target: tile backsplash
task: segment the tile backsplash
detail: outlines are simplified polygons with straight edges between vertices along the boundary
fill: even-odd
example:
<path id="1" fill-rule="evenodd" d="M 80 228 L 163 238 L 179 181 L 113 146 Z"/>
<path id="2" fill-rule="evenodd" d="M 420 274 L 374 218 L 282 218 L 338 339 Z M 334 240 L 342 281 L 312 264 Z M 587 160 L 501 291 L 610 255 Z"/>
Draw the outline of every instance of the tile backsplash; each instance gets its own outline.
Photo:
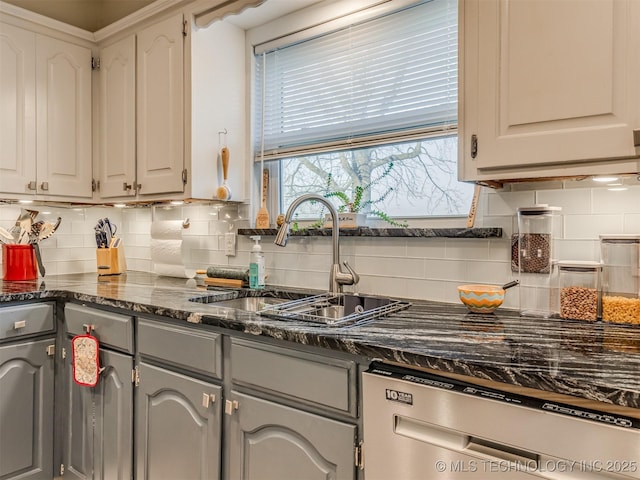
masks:
<path id="1" fill-rule="evenodd" d="M 566 260 L 599 260 L 599 234 L 640 233 L 640 181 L 633 176 L 624 183 L 625 190 L 615 190 L 599 186 L 590 180 L 517 184 L 510 185 L 501 190 L 483 189 L 478 207 L 475 226 L 503 227 L 503 237 L 498 239 L 386 238 L 341 237 L 341 258 L 348 261 L 362 278 L 357 286 L 347 288 L 357 292 L 452 302 L 457 302 L 457 285 L 464 283 L 505 283 L 514 278 L 510 265 L 510 237 L 517 229 L 516 212 L 518 207 L 542 203 L 562 207 L 559 222 L 556 258 Z M 95 271 L 95 240 L 93 228 L 98 218 L 108 216 L 117 225 L 125 246 L 128 270 L 151 271 L 150 229 L 152 220 L 175 220 L 189 218 L 190 226 L 183 234 L 183 250 L 185 265 L 190 268 L 205 268 L 210 265 L 247 267 L 252 243 L 248 237 L 238 236 L 236 256 L 227 257 L 224 252 L 224 234 L 253 225 L 248 205 L 216 203 L 166 207 L 142 207 L 121 209 L 105 207 L 66 208 L 41 205 L 30 207 L 41 212 L 39 218 L 50 220 L 60 215 L 63 219 L 59 230 L 40 245 L 47 275 Z M 331 237 L 293 237 L 284 249 L 274 245 L 272 236 L 262 239 L 269 284 L 326 289 L 331 258 Z M 466 218 L 413 220 L 410 225 L 420 227 L 465 227 Z M 19 213 L 20 206 L 13 204 L 0 205 L 0 225 L 10 229 Z M 505 305 L 518 308 L 517 288 L 508 292 Z"/>

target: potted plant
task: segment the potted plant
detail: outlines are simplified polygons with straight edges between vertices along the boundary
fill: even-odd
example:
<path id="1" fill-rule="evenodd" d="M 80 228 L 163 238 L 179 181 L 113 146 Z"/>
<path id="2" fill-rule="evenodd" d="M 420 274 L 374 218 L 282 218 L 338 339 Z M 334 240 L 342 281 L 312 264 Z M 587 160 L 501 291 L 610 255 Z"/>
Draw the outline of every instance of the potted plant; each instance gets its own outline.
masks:
<path id="1" fill-rule="evenodd" d="M 376 198 L 372 198 L 367 194 L 371 192 L 372 187 L 378 182 L 389 175 L 394 166 L 393 162 L 389 162 L 380 176 L 363 185 L 356 185 L 353 189 L 353 197 L 349 197 L 344 191 L 331 189 L 334 184 L 331 173 L 328 174 L 326 187 L 325 198 L 337 198 L 342 203 L 337 208 L 339 215 L 338 221 L 341 228 L 355 228 L 366 225 L 366 220 L 368 215 L 372 215 L 381 219 L 392 225 L 400 227 L 407 227 L 408 223 L 396 221 L 380 210 L 372 208 L 380 202 L 384 201 L 393 190 L 393 187 L 388 187 L 384 193 Z M 332 228 L 331 214 L 326 214 L 324 220 L 324 228 Z"/>

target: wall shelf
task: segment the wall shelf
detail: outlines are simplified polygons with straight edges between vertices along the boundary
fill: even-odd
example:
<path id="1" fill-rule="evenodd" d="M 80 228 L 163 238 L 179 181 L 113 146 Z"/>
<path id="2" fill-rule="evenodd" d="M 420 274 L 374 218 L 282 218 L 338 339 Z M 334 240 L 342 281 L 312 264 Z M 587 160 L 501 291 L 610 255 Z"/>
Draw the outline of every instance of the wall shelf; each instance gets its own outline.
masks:
<path id="1" fill-rule="evenodd" d="M 475 228 L 380 228 L 358 227 L 359 228 L 340 229 L 340 235 L 350 237 L 408 237 L 431 238 L 502 238 L 502 228 L 497 227 Z M 332 229 L 328 228 L 324 229 L 305 229 L 294 232 L 290 231 L 291 236 L 320 236 L 329 237 L 332 233 Z M 262 229 L 256 229 L 247 228 L 238 230 L 238 235 L 250 236 L 252 235 L 271 236 L 275 236 L 277 232 L 276 228 Z"/>

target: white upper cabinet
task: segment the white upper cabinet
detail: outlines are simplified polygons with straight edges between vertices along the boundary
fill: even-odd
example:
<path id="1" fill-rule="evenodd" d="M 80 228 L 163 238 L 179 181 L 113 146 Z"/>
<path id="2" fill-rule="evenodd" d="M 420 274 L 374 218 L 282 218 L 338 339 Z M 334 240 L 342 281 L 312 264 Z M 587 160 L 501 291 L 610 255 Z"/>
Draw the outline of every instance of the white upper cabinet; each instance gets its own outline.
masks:
<path id="1" fill-rule="evenodd" d="M 44 199 L 49 197 L 92 198 L 91 90 L 91 49 L 6 23 L 0 23 L 0 193 L 20 197 L 29 195 Z"/>
<path id="2" fill-rule="evenodd" d="M 104 47 L 100 52 L 99 93 L 99 105 L 100 119 L 97 140 L 99 144 L 99 166 L 100 194 L 102 198 L 129 196 L 135 196 L 136 168 L 136 139 L 135 132 L 136 112 L 135 108 L 136 98 L 136 49 L 135 36 L 131 35 L 115 43 Z"/>
<path id="3" fill-rule="evenodd" d="M 183 173 L 184 167 L 184 124 L 183 47 L 184 43 L 182 14 L 178 14 L 148 27 L 138 33 L 137 40 L 137 162 L 139 194 L 143 195 L 184 191 Z"/>
<path id="4" fill-rule="evenodd" d="M 559 0 L 542 2 L 537 0 L 464 0 L 461 4 L 460 109 L 460 177 L 465 180 L 488 180 L 631 172 L 639 171 L 640 139 L 634 140 L 634 130 L 640 130 L 640 4 L 637 0 Z"/>
<path id="5" fill-rule="evenodd" d="M 228 22 L 216 22 L 209 27 L 191 29 L 183 23 L 183 15 L 179 14 L 140 29 L 114 43 L 105 40 L 100 52 L 99 109 L 100 123 L 98 137 L 99 144 L 100 198 L 107 199 L 132 197 L 141 200 L 192 199 L 214 199 L 217 187 L 223 183 L 219 151 L 226 145 L 230 152 L 228 185 L 231 189 L 233 201 L 247 201 L 248 181 L 245 174 L 248 147 L 246 141 L 245 30 Z"/>
<path id="6" fill-rule="evenodd" d="M 0 22 L 0 106 L 0 177 L 0 192 L 23 193 L 27 190 L 29 182 L 36 180 L 35 146 L 35 100 L 35 34 Z"/>
<path id="7" fill-rule="evenodd" d="M 37 35 L 36 44 L 37 144 L 37 191 L 42 194 L 78 197 L 92 197 L 92 169 L 91 84 L 91 53 L 90 49 L 42 35 Z"/>

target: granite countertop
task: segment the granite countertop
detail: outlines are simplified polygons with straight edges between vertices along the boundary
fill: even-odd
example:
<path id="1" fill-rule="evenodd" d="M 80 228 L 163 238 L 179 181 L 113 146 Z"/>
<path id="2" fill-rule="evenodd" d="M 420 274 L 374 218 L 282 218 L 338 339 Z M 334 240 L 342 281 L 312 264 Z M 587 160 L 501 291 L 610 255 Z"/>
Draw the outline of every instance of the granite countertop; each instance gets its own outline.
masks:
<path id="1" fill-rule="evenodd" d="M 410 308 L 362 326 L 331 328 L 292 321 L 282 321 L 265 318 L 253 313 L 189 301 L 190 297 L 214 294 L 233 299 L 233 290 L 207 290 L 196 285 L 194 280 L 177 279 L 138 272 L 129 272 L 124 275 L 99 277 L 95 274 L 59 275 L 31 282 L 0 282 L 0 302 L 53 298 L 72 299 L 131 310 L 135 312 L 159 315 L 194 323 L 208 324 L 232 330 L 308 345 L 313 345 L 371 358 L 375 358 L 498 382 L 505 384 L 570 395 L 579 399 L 593 400 L 624 407 L 640 408 L 640 328 L 636 326 L 522 317 L 516 311 L 499 309 L 492 315 L 469 314 L 463 305 L 413 301 Z"/>

